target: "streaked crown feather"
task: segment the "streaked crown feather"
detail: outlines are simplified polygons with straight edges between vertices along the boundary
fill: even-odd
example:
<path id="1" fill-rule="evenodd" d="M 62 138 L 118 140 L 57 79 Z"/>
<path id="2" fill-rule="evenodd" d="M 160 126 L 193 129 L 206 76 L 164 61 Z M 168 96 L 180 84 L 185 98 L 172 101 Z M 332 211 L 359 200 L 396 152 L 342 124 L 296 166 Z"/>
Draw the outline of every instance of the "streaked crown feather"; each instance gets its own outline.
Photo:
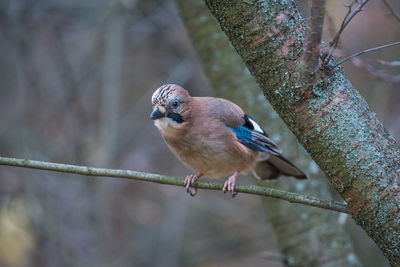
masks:
<path id="1" fill-rule="evenodd" d="M 167 84 L 160 87 L 153 93 L 152 98 L 152 105 L 167 105 L 168 101 L 173 97 L 178 96 L 187 96 L 189 95 L 187 91 L 183 88 L 177 85 L 173 84 Z"/>

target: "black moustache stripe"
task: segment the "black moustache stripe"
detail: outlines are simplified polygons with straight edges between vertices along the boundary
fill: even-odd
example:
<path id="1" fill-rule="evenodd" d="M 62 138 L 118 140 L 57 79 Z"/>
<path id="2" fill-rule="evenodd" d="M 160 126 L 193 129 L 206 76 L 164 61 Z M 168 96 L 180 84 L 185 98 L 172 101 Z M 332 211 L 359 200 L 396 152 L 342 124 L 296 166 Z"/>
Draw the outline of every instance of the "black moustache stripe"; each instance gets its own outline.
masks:
<path id="1" fill-rule="evenodd" d="M 171 118 L 173 120 L 178 123 L 180 123 L 184 122 L 184 121 L 181 115 L 173 112 L 168 112 L 167 117 Z"/>

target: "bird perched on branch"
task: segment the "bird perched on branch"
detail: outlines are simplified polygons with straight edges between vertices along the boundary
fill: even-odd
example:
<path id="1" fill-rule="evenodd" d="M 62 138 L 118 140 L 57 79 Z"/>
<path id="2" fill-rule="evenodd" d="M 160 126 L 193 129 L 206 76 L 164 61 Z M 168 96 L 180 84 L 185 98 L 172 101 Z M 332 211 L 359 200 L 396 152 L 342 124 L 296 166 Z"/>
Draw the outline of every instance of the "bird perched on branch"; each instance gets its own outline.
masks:
<path id="1" fill-rule="evenodd" d="M 253 171 L 254 175 L 262 180 L 269 179 L 277 179 L 280 175 L 291 176 L 300 179 L 306 179 L 306 175 L 282 155 L 278 146 L 267 136 L 265 132 L 257 123 L 244 113 L 240 107 L 225 99 L 210 97 L 193 97 L 182 87 L 172 84 L 160 86 L 152 95 L 152 112 L 150 116 L 170 149 L 186 166 L 196 172 L 196 174 L 187 176 L 184 181 L 187 192 L 194 196 L 198 190 L 190 191 L 190 186 L 193 186 L 194 182 L 201 177 L 214 178 L 230 175 L 224 184 L 223 189 L 224 193 L 228 191 L 234 196 L 234 188 L 238 174 Z"/>

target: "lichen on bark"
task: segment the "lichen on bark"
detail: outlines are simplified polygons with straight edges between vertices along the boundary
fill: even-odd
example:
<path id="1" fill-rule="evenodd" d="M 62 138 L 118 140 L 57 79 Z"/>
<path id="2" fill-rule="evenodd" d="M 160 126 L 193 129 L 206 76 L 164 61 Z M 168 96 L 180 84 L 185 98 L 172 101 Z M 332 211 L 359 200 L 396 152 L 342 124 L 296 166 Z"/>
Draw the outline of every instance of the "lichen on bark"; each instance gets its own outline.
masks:
<path id="1" fill-rule="evenodd" d="M 207 4 L 213 14 L 218 20 L 222 28 L 243 60 L 274 108 L 314 159 L 329 177 L 334 187 L 345 199 L 353 212 L 353 217 L 381 249 L 393 266 L 400 265 L 400 215 L 399 211 L 400 203 L 399 188 L 400 180 L 400 147 L 384 128 L 358 92 L 347 79 L 340 67 L 328 72 L 320 71 L 318 75 L 319 79 L 311 84 L 304 80 L 301 58 L 305 30 L 303 17 L 295 10 L 293 1 L 287 0 L 262 1 L 216 0 L 208 0 Z"/>

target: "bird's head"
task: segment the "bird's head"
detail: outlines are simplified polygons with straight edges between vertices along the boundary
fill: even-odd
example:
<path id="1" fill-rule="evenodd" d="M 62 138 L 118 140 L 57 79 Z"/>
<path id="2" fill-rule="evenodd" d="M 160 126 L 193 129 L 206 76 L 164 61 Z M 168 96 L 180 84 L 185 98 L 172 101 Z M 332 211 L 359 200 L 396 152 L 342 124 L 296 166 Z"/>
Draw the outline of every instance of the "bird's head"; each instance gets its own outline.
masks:
<path id="1" fill-rule="evenodd" d="M 172 135 L 183 128 L 189 117 L 189 104 L 191 97 L 187 91 L 183 88 L 177 85 L 172 84 L 168 84 L 162 86 L 155 91 L 152 96 L 152 111 L 150 117 L 154 122 L 155 126 L 165 135 Z"/>

